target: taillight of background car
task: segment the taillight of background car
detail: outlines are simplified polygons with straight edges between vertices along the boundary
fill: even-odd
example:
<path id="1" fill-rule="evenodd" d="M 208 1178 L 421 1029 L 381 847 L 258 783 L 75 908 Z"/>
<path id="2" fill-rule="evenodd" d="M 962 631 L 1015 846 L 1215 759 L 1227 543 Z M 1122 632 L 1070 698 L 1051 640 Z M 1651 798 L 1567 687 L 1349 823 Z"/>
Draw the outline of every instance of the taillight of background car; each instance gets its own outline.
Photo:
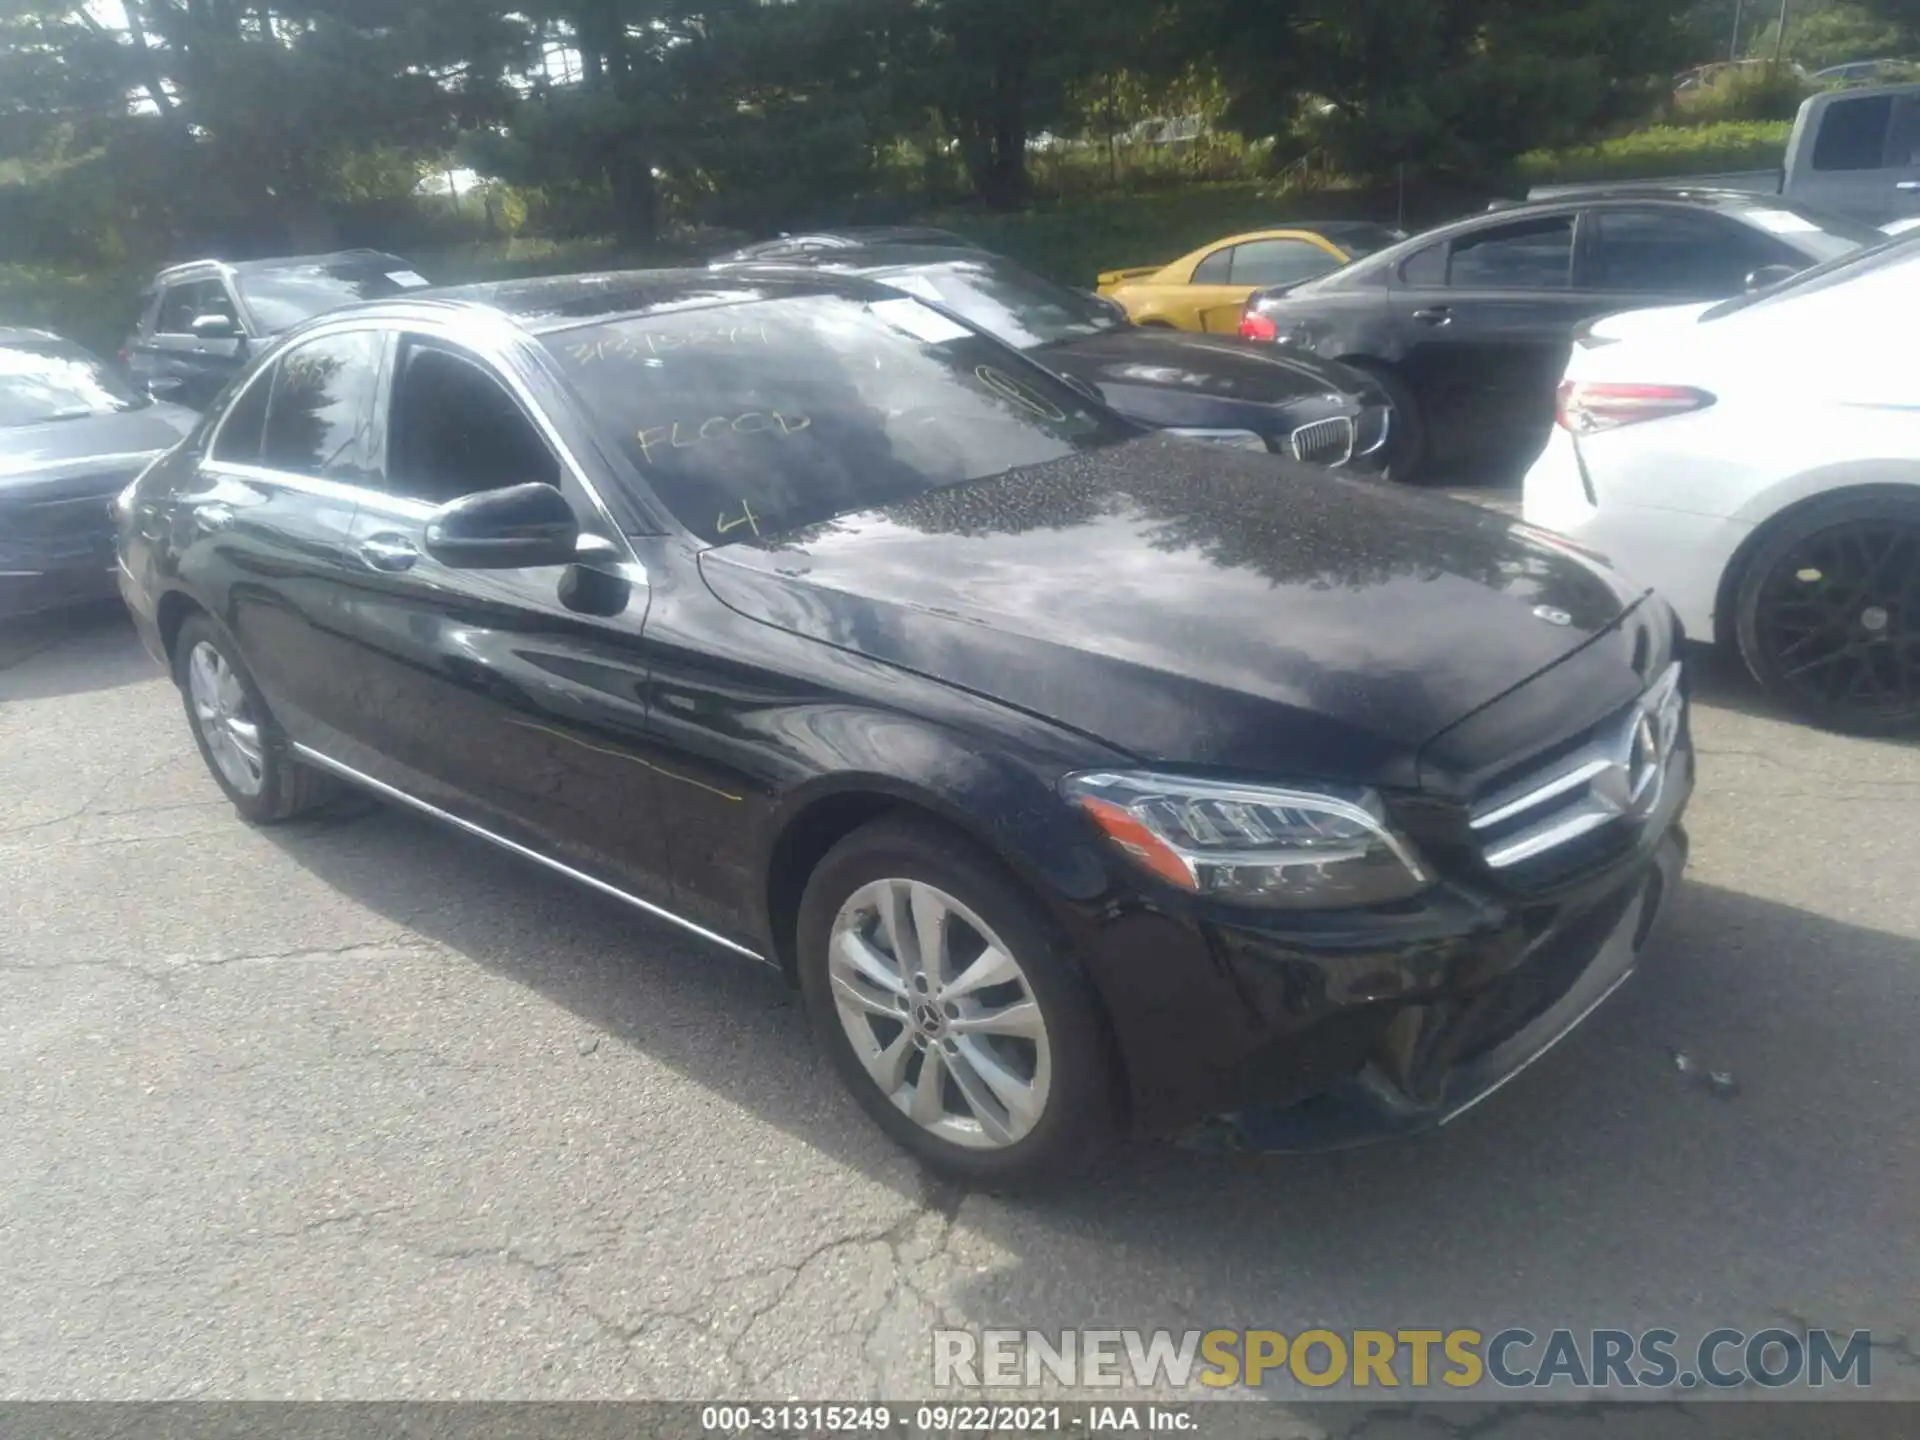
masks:
<path id="1" fill-rule="evenodd" d="M 1275 321 L 1249 304 L 1243 311 L 1238 328 L 1238 333 L 1242 338 L 1271 343 L 1278 340 L 1278 327 Z"/>
<path id="2" fill-rule="evenodd" d="M 1648 384 L 1580 381 L 1564 381 L 1557 392 L 1556 422 L 1574 435 L 1585 435 L 1642 422 L 1701 410 L 1715 403 L 1716 396 L 1693 387 Z"/>

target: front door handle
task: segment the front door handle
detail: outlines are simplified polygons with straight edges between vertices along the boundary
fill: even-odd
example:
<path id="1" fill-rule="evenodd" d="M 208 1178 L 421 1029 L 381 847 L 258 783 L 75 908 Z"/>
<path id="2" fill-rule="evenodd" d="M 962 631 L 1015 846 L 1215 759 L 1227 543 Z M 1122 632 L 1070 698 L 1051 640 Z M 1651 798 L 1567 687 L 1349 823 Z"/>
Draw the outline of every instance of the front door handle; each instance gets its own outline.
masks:
<path id="1" fill-rule="evenodd" d="M 1909 181 L 1896 182 L 1894 188 L 1898 191 L 1910 193 L 1920 192 L 1920 181 Z"/>
<path id="2" fill-rule="evenodd" d="M 359 545 L 358 553 L 369 567 L 378 570 L 392 572 L 407 571 L 419 560 L 420 553 L 417 547 L 403 536 L 389 534 L 370 537 Z"/>
<path id="3" fill-rule="evenodd" d="M 197 522 L 203 531 L 209 533 L 223 531 L 231 528 L 236 520 L 231 509 L 226 504 L 213 503 L 199 507 L 196 513 Z"/>
<path id="4" fill-rule="evenodd" d="M 1443 326 L 1450 323 L 1452 317 L 1449 307 L 1442 306 L 1414 310 L 1411 317 L 1417 322 L 1431 326 Z"/>

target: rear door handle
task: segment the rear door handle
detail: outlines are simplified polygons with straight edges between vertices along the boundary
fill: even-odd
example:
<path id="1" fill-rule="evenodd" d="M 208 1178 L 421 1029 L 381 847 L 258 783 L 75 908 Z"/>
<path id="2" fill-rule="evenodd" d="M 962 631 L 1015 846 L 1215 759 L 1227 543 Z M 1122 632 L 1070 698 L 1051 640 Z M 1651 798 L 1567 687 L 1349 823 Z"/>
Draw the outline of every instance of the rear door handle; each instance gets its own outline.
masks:
<path id="1" fill-rule="evenodd" d="M 1894 188 L 1898 191 L 1911 193 L 1920 192 L 1920 181 L 1902 181 L 1895 184 Z"/>
<path id="2" fill-rule="evenodd" d="M 1451 311 L 1447 306 L 1416 309 L 1410 317 L 1417 322 L 1431 326 L 1443 326 L 1451 322 Z"/>
<path id="3" fill-rule="evenodd" d="M 358 553 L 369 567 L 380 571 L 397 572 L 411 569 L 420 557 L 420 552 L 412 542 L 401 536 L 388 534 L 370 537 L 359 545 Z"/>

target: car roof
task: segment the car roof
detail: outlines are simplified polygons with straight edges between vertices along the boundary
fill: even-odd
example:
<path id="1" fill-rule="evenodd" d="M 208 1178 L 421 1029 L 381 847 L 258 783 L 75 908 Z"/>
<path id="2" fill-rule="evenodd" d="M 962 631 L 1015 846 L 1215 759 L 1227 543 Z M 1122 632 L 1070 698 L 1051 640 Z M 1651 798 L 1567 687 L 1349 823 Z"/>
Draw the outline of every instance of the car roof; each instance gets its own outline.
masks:
<path id="1" fill-rule="evenodd" d="M 1784 201 L 1780 194 L 1711 186 L 1641 182 L 1616 184 L 1572 184 L 1562 187 L 1543 187 L 1543 193 L 1522 201 L 1492 201 L 1487 211 L 1509 215 L 1565 208 L 1569 205 L 1617 202 L 1664 202 L 1720 209 L 1778 208 Z"/>
<path id="2" fill-rule="evenodd" d="M 1017 264 L 1003 256 L 971 247 L 894 243 L 865 245 L 792 256 L 780 256 L 721 263 L 721 268 L 733 270 L 819 272 L 865 275 L 898 269 L 921 268 L 957 263 L 978 264 L 988 261 L 1003 265 Z"/>
<path id="3" fill-rule="evenodd" d="M 176 264 L 159 271 L 155 284 L 193 276 L 195 272 L 214 273 L 228 272 L 241 275 L 356 261 L 372 261 L 406 267 L 410 263 L 397 255 L 370 249 L 353 249 L 325 253 L 236 261 L 208 258 Z"/>
<path id="4" fill-rule="evenodd" d="M 721 271 L 687 268 L 594 273 L 490 282 L 417 291 L 326 312 L 319 320 L 334 320 L 345 314 L 377 312 L 397 317 L 431 318 L 461 311 L 490 311 L 510 318 L 527 332 L 537 335 L 665 311 L 677 312 L 745 303 L 758 299 L 815 294 L 836 294 L 858 299 L 890 298 L 890 293 L 852 276 L 806 267 L 755 267 L 749 281 L 745 265 Z"/>
<path id="5" fill-rule="evenodd" d="M 39 343 L 62 340 L 62 337 L 51 331 L 27 327 L 14 327 L 0 326 L 0 345 Z"/>

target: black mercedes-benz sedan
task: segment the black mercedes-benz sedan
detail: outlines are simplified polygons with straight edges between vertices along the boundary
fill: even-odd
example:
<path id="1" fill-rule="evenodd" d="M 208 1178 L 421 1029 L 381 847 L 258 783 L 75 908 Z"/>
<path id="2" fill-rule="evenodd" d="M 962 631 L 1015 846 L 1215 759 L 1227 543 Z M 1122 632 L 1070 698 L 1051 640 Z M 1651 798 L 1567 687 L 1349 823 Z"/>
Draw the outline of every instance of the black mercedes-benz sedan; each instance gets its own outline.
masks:
<path id="1" fill-rule="evenodd" d="M 847 249 L 787 257 L 778 262 L 865 277 L 951 312 L 1144 425 L 1239 448 L 1271 451 L 1330 468 L 1373 474 L 1385 470 L 1393 415 L 1387 393 L 1375 379 L 1351 366 L 1224 337 L 1132 325 L 1121 307 L 1096 295 L 1059 286 L 1000 256 L 978 250 L 938 250 L 922 245 Z"/>
<path id="2" fill-rule="evenodd" d="M 248 821 L 284 821 L 346 783 L 408 805 L 789 975 L 847 1086 L 888 1133 L 944 1174 L 1007 1184 L 1072 1167 L 1121 1125 L 1286 1146 L 1338 1145 L 1448 1121 L 1514 1075 L 1625 980 L 1681 867 L 1692 761 L 1672 611 L 1576 551 L 1492 514 L 1259 455 L 1147 434 L 1014 351 L 910 296 L 846 277 L 660 272 L 522 282 L 361 306 L 312 321 L 256 361 L 189 438 L 121 497 L 120 582 L 143 637 L 180 685 L 187 722 L 215 780 Z"/>

